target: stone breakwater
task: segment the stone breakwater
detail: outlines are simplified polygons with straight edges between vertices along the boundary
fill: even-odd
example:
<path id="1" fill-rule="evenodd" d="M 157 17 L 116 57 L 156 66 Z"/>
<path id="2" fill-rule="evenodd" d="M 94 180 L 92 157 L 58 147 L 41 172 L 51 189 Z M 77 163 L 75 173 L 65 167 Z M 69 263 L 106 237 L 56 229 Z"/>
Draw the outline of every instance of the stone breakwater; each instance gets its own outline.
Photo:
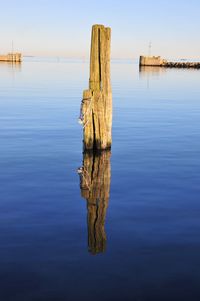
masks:
<path id="1" fill-rule="evenodd" d="M 147 57 L 149 56 L 140 56 L 140 66 L 162 67 L 171 68 L 189 68 L 200 69 L 200 62 L 168 62 L 167 60 L 163 59 L 159 56 L 155 57 L 156 56 Z"/>
<path id="2" fill-rule="evenodd" d="M 175 68 L 191 68 L 200 69 L 200 63 L 184 62 L 167 62 L 163 64 L 162 67 Z"/>

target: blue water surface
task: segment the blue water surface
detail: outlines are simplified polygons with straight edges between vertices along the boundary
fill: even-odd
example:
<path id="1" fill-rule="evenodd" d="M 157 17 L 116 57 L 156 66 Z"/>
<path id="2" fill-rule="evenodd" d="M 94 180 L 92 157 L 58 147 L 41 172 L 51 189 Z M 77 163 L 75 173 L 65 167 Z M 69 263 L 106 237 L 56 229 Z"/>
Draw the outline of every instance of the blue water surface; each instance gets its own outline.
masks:
<path id="1" fill-rule="evenodd" d="M 200 103 L 200 70 L 150 68 L 139 70 L 137 63 L 128 61 L 112 61 L 113 119 L 113 142 L 111 154 L 111 176 L 110 195 L 105 218 L 106 250 L 95 255 L 89 252 L 88 241 L 87 208 L 87 200 L 81 197 L 80 185 L 77 168 L 82 165 L 82 130 L 77 121 L 83 90 L 88 88 L 89 66 L 88 61 L 26 58 L 21 65 L 0 64 L 0 301 L 71 301 L 88 300 L 103 301 L 200 300 L 199 282 L 200 278 Z"/>

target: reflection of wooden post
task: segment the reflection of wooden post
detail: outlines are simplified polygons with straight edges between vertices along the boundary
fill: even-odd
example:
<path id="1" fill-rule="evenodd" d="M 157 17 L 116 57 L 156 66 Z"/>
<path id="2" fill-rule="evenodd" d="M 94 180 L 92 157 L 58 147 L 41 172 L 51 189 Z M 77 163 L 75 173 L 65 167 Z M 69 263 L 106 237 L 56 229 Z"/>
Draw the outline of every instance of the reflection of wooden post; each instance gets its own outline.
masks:
<path id="1" fill-rule="evenodd" d="M 84 137 L 83 141 L 85 150 L 97 149 L 102 150 L 108 149 L 111 147 L 112 139 L 112 135 L 111 131 L 112 127 L 112 95 L 110 79 L 110 48 L 111 30 L 110 28 L 106 28 L 102 25 L 94 25 L 92 28 L 90 63 L 90 71 L 89 90 L 85 90 L 83 93 L 82 110 L 82 119 L 84 130 Z"/>
<path id="2" fill-rule="evenodd" d="M 105 223 L 106 212 L 108 205 L 110 189 L 110 179 L 111 175 L 110 164 L 110 151 L 105 151 L 99 154 L 89 153 L 85 153 L 83 159 L 83 167 L 79 169 L 81 194 L 87 201 L 87 207 L 88 215 L 87 219 L 88 225 L 88 243 L 89 251 L 93 254 L 105 251 L 106 242 Z"/>

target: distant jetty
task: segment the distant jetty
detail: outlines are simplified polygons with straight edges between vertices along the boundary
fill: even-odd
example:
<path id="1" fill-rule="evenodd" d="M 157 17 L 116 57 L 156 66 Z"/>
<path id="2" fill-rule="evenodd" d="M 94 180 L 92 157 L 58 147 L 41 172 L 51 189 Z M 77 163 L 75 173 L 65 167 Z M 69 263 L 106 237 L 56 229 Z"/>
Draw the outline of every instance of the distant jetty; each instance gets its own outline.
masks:
<path id="1" fill-rule="evenodd" d="M 9 62 L 18 63 L 22 61 L 22 54 L 20 53 L 9 53 L 6 55 L 0 55 L 0 62 Z"/>
<path id="2" fill-rule="evenodd" d="M 140 60 L 139 62 L 140 66 L 151 66 L 151 67 L 155 66 L 159 67 L 176 68 L 191 68 L 200 69 L 200 62 L 170 62 L 164 59 L 163 59 L 159 56 L 140 56 Z"/>

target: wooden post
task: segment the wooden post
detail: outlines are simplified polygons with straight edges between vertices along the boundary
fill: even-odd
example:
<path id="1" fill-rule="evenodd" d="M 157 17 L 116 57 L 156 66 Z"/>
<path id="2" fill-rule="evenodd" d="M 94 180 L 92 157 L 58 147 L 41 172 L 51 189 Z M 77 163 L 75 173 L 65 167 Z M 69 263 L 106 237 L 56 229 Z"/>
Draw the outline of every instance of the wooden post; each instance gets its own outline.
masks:
<path id="1" fill-rule="evenodd" d="M 110 188 L 111 171 L 110 164 L 110 151 L 104 151 L 99 153 L 88 152 L 84 153 L 83 158 L 83 166 L 78 170 L 80 177 L 80 183 L 81 193 L 82 197 L 87 200 L 87 213 L 88 235 L 88 249 L 92 254 L 96 254 L 105 251 L 106 245 L 105 221 L 107 208 L 108 207 Z"/>
<path id="2" fill-rule="evenodd" d="M 112 95 L 110 79 L 110 52 L 111 30 L 110 28 L 106 28 L 102 25 L 94 25 L 92 28 L 91 47 L 90 62 L 90 70 L 89 89 L 83 92 L 83 98 L 81 107 L 82 111 L 83 136 L 84 136 L 83 140 L 84 150 L 103 150 L 111 148 L 112 138 Z"/>

